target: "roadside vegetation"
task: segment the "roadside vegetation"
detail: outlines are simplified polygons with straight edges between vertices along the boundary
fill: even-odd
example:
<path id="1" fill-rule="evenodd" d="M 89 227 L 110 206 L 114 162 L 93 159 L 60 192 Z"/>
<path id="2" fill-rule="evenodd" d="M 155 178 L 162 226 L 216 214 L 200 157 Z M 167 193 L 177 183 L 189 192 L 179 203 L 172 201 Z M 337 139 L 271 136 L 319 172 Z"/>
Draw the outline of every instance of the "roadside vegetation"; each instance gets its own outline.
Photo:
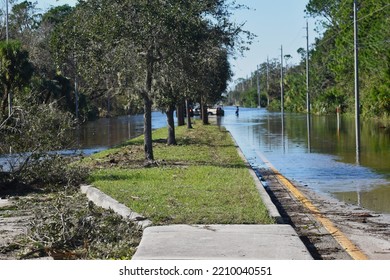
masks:
<path id="1" fill-rule="evenodd" d="M 130 258 L 139 242 L 142 234 L 135 225 L 111 211 L 104 210 L 88 202 L 87 198 L 79 192 L 80 183 L 85 182 L 88 175 L 87 169 L 77 164 L 78 157 L 72 157 L 61 155 L 58 150 L 66 148 L 72 141 L 72 131 L 75 123 L 73 118 L 67 113 L 57 109 L 56 106 L 31 106 L 15 108 L 12 116 L 0 124 L 0 152 L 6 155 L 1 158 L 0 171 L 0 199 L 9 199 L 13 204 L 0 208 L 0 259 L 26 259 L 50 256 L 55 259 L 93 259 Z"/>
<path id="2" fill-rule="evenodd" d="M 153 133 L 157 167 L 149 168 L 144 168 L 142 158 L 142 136 L 130 141 L 120 148 L 100 153 L 84 162 L 91 170 L 90 182 L 104 192 L 149 219 L 155 224 L 210 224 L 214 223 L 223 224 L 261 224 L 273 222 L 261 200 L 252 179 L 244 162 L 239 156 L 229 133 L 214 126 L 207 126 L 196 124 L 191 131 L 181 126 L 177 132 L 177 146 L 166 146 L 164 139 L 166 132 L 164 128 Z"/>

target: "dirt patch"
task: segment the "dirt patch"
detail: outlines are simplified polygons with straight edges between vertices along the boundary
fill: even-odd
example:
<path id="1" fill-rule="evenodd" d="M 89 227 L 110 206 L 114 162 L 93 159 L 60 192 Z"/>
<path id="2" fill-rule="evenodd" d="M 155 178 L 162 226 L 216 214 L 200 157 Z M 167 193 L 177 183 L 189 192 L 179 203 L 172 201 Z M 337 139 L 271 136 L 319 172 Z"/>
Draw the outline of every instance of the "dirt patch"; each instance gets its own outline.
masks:
<path id="1" fill-rule="evenodd" d="M 145 161 L 143 154 L 143 150 L 141 146 L 135 145 L 123 146 L 120 150 L 110 153 L 103 157 L 99 158 L 88 158 L 87 162 L 83 162 L 84 165 L 89 168 L 95 170 L 115 167 L 120 168 L 131 168 L 129 169 L 143 168 Z"/>
<path id="2" fill-rule="evenodd" d="M 0 199 L 0 259 L 16 259 L 21 246 L 15 241 L 18 237 L 26 234 L 28 226 L 28 219 L 31 218 L 25 211 L 22 211 L 15 206 L 15 201 L 8 199 Z"/>
<path id="3" fill-rule="evenodd" d="M 390 259 L 390 215 L 377 213 L 358 207 L 341 202 L 332 197 L 318 194 L 303 186 L 293 183 L 314 205 L 320 212 L 325 217 L 332 221 L 337 228 L 342 232 L 370 259 L 376 260 L 385 259 Z M 276 206 L 277 206 L 285 222 L 292 225 L 315 259 L 336 260 L 347 260 L 352 258 L 315 217 L 301 202 L 296 199 L 284 185 L 280 183 L 274 173 L 268 169 L 262 169 L 260 172 L 268 183 L 269 186 L 267 190 Z"/>

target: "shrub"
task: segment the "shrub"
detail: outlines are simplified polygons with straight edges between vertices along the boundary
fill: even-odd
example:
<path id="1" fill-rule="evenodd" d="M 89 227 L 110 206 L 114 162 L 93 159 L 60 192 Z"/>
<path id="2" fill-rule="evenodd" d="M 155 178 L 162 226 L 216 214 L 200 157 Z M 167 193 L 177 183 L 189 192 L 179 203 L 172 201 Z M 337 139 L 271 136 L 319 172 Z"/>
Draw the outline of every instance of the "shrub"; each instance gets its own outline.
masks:
<path id="1" fill-rule="evenodd" d="M 67 148 L 72 144 L 73 130 L 76 123 L 70 114 L 59 110 L 54 104 L 49 105 L 33 105 L 20 107 L 16 107 L 12 115 L 0 124 L 0 154 L 2 154 L 2 163 L 0 166 L 0 183 L 10 188 L 19 185 L 36 186 L 43 187 L 76 184 L 84 178 L 85 172 L 78 167 L 67 164 L 72 160 L 62 155 L 58 152 Z"/>

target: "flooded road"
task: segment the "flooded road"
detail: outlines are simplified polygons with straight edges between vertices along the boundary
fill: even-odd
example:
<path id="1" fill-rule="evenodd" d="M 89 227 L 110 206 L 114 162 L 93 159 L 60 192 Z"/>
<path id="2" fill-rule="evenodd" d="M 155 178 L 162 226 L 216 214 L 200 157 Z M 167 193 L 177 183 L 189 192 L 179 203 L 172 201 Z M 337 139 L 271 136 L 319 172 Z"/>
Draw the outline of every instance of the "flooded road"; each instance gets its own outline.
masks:
<path id="1" fill-rule="evenodd" d="M 266 168 L 264 161 L 268 161 L 286 177 L 319 193 L 333 196 L 339 199 L 377 212 L 390 213 L 390 133 L 376 124 L 365 121 L 362 125 L 360 155 L 356 155 L 354 120 L 329 116 L 311 116 L 311 125 L 309 131 L 306 114 L 285 114 L 283 119 L 281 113 L 272 113 L 262 109 L 240 109 L 240 114 L 237 118 L 234 113 L 234 108 L 225 108 L 225 117 L 219 121 L 231 132 L 247 158 L 252 165 Z"/>
<path id="2" fill-rule="evenodd" d="M 113 118 L 103 118 L 85 123 L 78 126 L 74 133 L 73 141 L 63 150 L 53 152 L 63 155 L 72 156 L 80 154 L 89 155 L 113 147 L 122 143 L 129 139 L 137 137 L 143 133 L 144 122 L 143 115 L 133 115 L 131 116 L 124 116 Z M 9 171 L 11 168 L 19 166 L 30 153 L 26 153 L 24 154 L 0 154 L 0 171 Z M 161 128 L 166 126 L 166 115 L 160 112 L 152 112 L 152 121 L 153 129 Z"/>
<path id="3" fill-rule="evenodd" d="M 382 213 L 390 213 L 390 131 L 366 121 L 362 123 L 361 140 L 361 153 L 357 159 L 355 144 L 354 120 L 342 117 L 338 120 L 336 116 L 312 116 L 310 134 L 308 132 L 306 115 L 286 113 L 283 119 L 280 113 L 273 113 L 263 109 L 250 109 L 240 108 L 240 115 L 236 116 L 234 107 L 225 107 L 225 116 L 221 118 L 210 117 L 210 121 L 225 126 L 233 135 L 246 157 L 253 166 L 265 167 L 264 158 L 270 162 L 286 177 L 319 193 L 328 195 L 359 206 Z M 143 133 L 143 115 L 137 115 L 108 119 L 101 119 L 81 126 L 76 135 L 76 144 L 81 147 L 84 153 L 88 154 L 120 144 Z M 166 116 L 159 112 L 153 112 L 153 128 L 166 127 Z"/>

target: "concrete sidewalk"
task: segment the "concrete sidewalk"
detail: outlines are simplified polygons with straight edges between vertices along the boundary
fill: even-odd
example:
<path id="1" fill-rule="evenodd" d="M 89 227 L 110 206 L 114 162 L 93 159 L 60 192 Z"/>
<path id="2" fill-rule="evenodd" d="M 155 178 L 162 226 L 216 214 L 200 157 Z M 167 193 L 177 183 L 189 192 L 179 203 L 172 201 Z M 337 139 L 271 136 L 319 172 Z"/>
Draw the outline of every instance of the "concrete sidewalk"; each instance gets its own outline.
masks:
<path id="1" fill-rule="evenodd" d="M 245 259 L 270 260 L 311 260 L 313 259 L 294 229 L 290 225 L 282 224 L 283 220 L 279 212 L 276 208 L 258 177 L 252 169 L 249 169 L 250 173 L 254 180 L 258 191 L 271 217 L 273 217 L 278 224 L 268 225 L 176 225 L 148 227 L 144 230 L 142 239 L 139 247 L 133 257 L 134 260 L 191 260 L 217 260 L 224 259 L 228 260 Z"/>
<path id="2" fill-rule="evenodd" d="M 170 260 L 174 259 L 181 260 L 234 259 L 285 260 L 309 260 L 313 258 L 293 228 L 289 225 L 284 224 L 262 225 L 184 225 L 152 226 L 151 222 L 92 186 L 82 186 L 81 190 L 96 204 L 107 209 L 112 209 L 119 214 L 139 224 L 144 230 L 141 242 L 133 260 Z M 250 170 L 250 174 L 254 177 L 258 191 L 273 218 L 280 223 L 282 218 L 258 179 L 254 172 Z"/>
<path id="3" fill-rule="evenodd" d="M 144 228 L 143 236 L 139 247 L 136 253 L 133 257 L 134 260 L 173 259 L 181 259 L 185 260 L 192 259 L 256 259 L 279 260 L 307 260 L 312 259 L 310 254 L 302 242 L 293 228 L 289 225 L 284 224 L 262 225 L 181 225 L 159 226 L 151 226 L 151 221 L 145 219 L 141 216 L 95 188 L 91 186 L 82 186 L 81 189 L 84 194 L 96 204 L 107 209 L 112 209 L 119 214 L 139 224 L 140 228 Z M 268 198 L 266 205 L 272 210 L 273 205 Z M 274 218 L 280 217 L 278 211 L 270 211 L 274 213 Z M 263 196 L 267 194 L 259 187 Z"/>
<path id="4" fill-rule="evenodd" d="M 106 195 L 92 186 L 81 186 L 82 192 L 97 205 L 107 209 L 112 209 L 119 214 L 135 222 L 144 230 L 141 242 L 133 258 L 135 260 L 218 260 L 222 259 L 231 260 L 239 259 L 274 260 L 309 260 L 313 259 L 294 229 L 289 225 L 283 223 L 283 219 L 270 198 L 258 174 L 247 163 L 250 174 L 253 178 L 258 192 L 270 215 L 278 224 L 268 225 L 185 225 L 151 226 L 152 222 Z M 236 145 L 238 153 L 245 162 L 246 160 L 238 145 Z"/>
<path id="5" fill-rule="evenodd" d="M 155 227 L 149 227 L 145 229 L 140 245 L 136 253 L 133 257 L 133 260 L 219 260 L 223 259 L 230 260 L 250 259 L 255 260 L 311 260 L 313 259 L 308 251 L 294 230 L 290 225 L 282 225 L 192 225 L 175 225 Z"/>

